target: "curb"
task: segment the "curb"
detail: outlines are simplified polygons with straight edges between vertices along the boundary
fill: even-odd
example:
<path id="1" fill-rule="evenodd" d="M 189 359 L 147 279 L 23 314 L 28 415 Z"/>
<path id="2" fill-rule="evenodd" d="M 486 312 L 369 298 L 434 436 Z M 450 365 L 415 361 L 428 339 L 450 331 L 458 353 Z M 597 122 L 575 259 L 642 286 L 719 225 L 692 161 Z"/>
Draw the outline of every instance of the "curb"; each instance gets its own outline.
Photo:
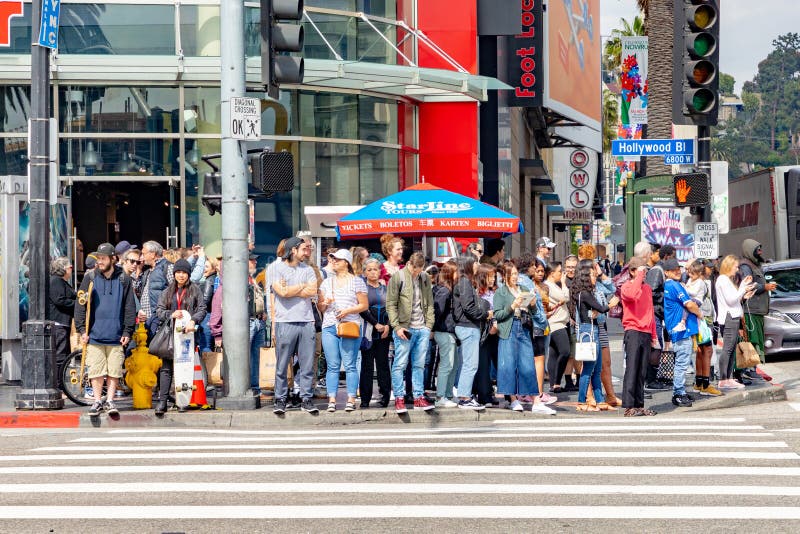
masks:
<path id="1" fill-rule="evenodd" d="M 715 409 L 721 409 L 738 407 L 746 405 L 762 404 L 766 403 L 786 401 L 787 397 L 786 390 L 781 386 L 772 386 L 752 389 L 748 390 L 738 390 L 726 393 L 725 396 L 712 398 L 687 409 L 687 411 L 705 411 Z"/>

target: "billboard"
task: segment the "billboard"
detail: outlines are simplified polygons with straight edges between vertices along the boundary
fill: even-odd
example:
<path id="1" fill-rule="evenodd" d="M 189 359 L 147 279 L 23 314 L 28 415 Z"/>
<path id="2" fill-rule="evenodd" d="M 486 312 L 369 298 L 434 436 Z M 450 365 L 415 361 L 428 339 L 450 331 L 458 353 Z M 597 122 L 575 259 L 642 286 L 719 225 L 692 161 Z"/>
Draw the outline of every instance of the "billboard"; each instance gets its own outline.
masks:
<path id="1" fill-rule="evenodd" d="M 647 124 L 647 111 L 649 94 L 648 87 L 648 37 L 621 37 L 621 73 L 620 77 L 621 95 L 620 119 L 623 125 L 640 125 Z"/>
<path id="2" fill-rule="evenodd" d="M 599 132 L 601 125 L 601 52 L 600 27 L 600 0 L 549 0 L 546 11 L 546 81 L 545 106 L 568 118 L 572 119 Z"/>
<path id="3" fill-rule="evenodd" d="M 663 246 L 668 244 L 675 247 L 678 261 L 684 262 L 694 257 L 694 235 L 690 233 L 683 233 L 683 218 L 688 216 L 688 209 L 679 209 L 670 204 L 658 203 L 642 203 L 641 208 L 642 221 L 641 230 L 641 240 L 651 243 L 657 243 Z"/>
<path id="4" fill-rule="evenodd" d="M 506 37 L 506 48 L 507 56 L 506 71 L 503 80 L 514 88 L 514 92 L 508 92 L 508 107 L 534 107 L 541 106 L 543 102 L 544 77 L 542 65 L 544 60 L 543 55 L 543 0 L 519 0 L 521 11 L 522 34 Z"/>

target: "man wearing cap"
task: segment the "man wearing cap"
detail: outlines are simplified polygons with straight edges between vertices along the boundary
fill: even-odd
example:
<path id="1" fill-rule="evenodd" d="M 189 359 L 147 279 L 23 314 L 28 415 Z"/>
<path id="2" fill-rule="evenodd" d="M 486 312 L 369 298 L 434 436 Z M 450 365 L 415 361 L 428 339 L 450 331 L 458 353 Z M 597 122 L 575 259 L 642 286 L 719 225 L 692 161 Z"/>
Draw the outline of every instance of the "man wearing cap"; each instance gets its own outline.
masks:
<path id="1" fill-rule="evenodd" d="M 82 342 L 86 347 L 86 361 L 88 365 L 88 375 L 93 387 L 94 403 L 89 412 L 90 416 L 95 417 L 105 408 L 109 415 L 116 415 L 118 411 L 113 401 L 120 379 L 123 375 L 124 346 L 129 342 L 135 325 L 136 309 L 131 281 L 121 268 L 114 265 L 115 257 L 115 248 L 109 243 L 102 243 L 96 253 L 96 269 L 85 276 L 79 291 L 85 294 L 89 289 L 89 283 L 94 282 L 90 300 L 90 324 L 86 324 L 87 307 L 76 301 L 75 310 L 75 323 Z M 102 401 L 102 389 L 104 381 L 107 382 L 107 400 L 104 407 Z"/>
<path id="2" fill-rule="evenodd" d="M 305 262 L 310 255 L 311 248 L 302 238 L 292 237 L 285 241 L 284 261 L 276 264 L 272 273 L 270 290 L 274 293 L 274 309 L 276 364 L 274 413 L 279 414 L 285 413 L 288 391 L 287 372 L 289 363 L 293 355 L 297 354 L 300 368 L 295 379 L 300 388 L 301 409 L 309 413 L 319 413 L 313 402 L 312 382 L 314 373 L 314 367 L 316 336 L 312 306 L 312 297 L 316 297 L 318 288 L 316 275 L 312 267 Z"/>
<path id="3" fill-rule="evenodd" d="M 681 268 L 675 257 L 664 260 L 662 267 L 667 280 L 664 284 L 664 323 L 671 339 L 675 356 L 672 403 L 676 406 L 692 407 L 692 400 L 686 393 L 685 389 L 686 371 L 690 364 L 694 348 L 693 338 L 698 332 L 698 319 L 703 320 L 703 315 L 698 304 L 691 298 L 680 280 L 681 276 Z"/>
<path id="4" fill-rule="evenodd" d="M 542 262 L 546 269 L 549 265 L 549 262 L 551 258 L 552 249 L 556 248 L 556 243 L 549 239 L 549 237 L 543 236 L 537 240 L 536 244 L 537 254 L 536 256 L 538 260 Z"/>
<path id="5" fill-rule="evenodd" d="M 258 255 L 250 253 L 248 260 L 248 299 L 249 321 L 250 359 L 250 376 L 251 388 L 255 393 L 260 393 L 259 378 L 260 348 L 265 344 L 265 294 L 261 285 L 254 280 L 257 272 L 257 265 Z"/>
<path id="6" fill-rule="evenodd" d="M 648 373 L 646 389 L 654 391 L 671 389 L 671 384 L 657 380 L 657 373 L 659 365 L 661 352 L 665 349 L 665 343 L 670 341 L 669 336 L 664 334 L 664 286 L 666 278 L 662 264 L 667 260 L 676 256 L 676 249 L 671 245 L 662 246 L 656 243 L 651 243 L 652 251 L 648 264 L 650 268 L 647 272 L 645 280 L 652 290 L 654 312 L 656 323 L 656 330 L 659 346 L 653 348 L 648 369 Z"/>
<path id="7" fill-rule="evenodd" d="M 137 249 L 138 247 L 125 240 L 118 243 L 115 247 L 115 251 L 117 258 L 121 259 L 127 251 L 133 249 Z"/>

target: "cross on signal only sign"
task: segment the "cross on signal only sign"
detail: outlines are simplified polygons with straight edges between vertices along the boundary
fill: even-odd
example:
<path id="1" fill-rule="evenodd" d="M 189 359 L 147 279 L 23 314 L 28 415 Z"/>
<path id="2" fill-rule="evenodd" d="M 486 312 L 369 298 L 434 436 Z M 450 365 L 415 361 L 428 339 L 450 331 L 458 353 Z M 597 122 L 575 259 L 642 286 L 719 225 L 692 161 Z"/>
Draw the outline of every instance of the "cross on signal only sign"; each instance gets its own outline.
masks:
<path id="1" fill-rule="evenodd" d="M 718 227 L 716 223 L 703 222 L 694 224 L 694 258 L 714 259 L 719 256 L 719 238 Z"/>
<path id="2" fill-rule="evenodd" d="M 231 119 L 230 126 L 231 137 L 240 140 L 259 140 L 261 133 L 261 111 L 260 100 L 256 98 L 238 97 L 232 97 L 230 103 L 230 115 Z"/>

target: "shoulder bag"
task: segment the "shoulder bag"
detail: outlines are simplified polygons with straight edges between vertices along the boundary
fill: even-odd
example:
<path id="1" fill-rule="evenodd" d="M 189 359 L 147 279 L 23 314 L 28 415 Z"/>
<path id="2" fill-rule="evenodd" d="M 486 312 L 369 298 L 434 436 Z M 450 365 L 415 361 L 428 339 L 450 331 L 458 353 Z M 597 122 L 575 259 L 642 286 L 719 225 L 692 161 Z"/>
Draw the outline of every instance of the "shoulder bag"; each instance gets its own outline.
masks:
<path id="1" fill-rule="evenodd" d="M 743 316 L 741 320 L 744 334 L 743 340 L 736 344 L 736 369 L 744 369 L 754 367 L 761 363 L 759 354 L 753 345 L 749 340 L 747 332 L 747 325 Z"/>
<path id="2" fill-rule="evenodd" d="M 358 322 L 350 321 L 339 321 L 337 324 L 337 336 L 341 338 L 357 339 L 362 337 L 361 334 L 361 327 Z M 331 278 L 331 293 L 335 303 L 335 278 Z"/>
<path id="3" fill-rule="evenodd" d="M 174 321 L 171 317 L 169 320 L 162 322 L 156 333 L 150 343 L 149 348 L 149 353 L 164 359 L 172 359 L 174 356 L 174 344 L 173 327 Z"/>
<path id="4" fill-rule="evenodd" d="M 593 322 L 590 318 L 590 323 L 592 326 L 592 331 L 589 333 L 580 333 L 580 321 L 581 297 L 579 293 L 579 301 L 576 314 L 578 335 L 576 346 L 575 360 L 580 361 L 596 361 L 597 355 L 597 346 L 593 336 Z M 584 340 L 588 337 L 588 341 Z"/>

